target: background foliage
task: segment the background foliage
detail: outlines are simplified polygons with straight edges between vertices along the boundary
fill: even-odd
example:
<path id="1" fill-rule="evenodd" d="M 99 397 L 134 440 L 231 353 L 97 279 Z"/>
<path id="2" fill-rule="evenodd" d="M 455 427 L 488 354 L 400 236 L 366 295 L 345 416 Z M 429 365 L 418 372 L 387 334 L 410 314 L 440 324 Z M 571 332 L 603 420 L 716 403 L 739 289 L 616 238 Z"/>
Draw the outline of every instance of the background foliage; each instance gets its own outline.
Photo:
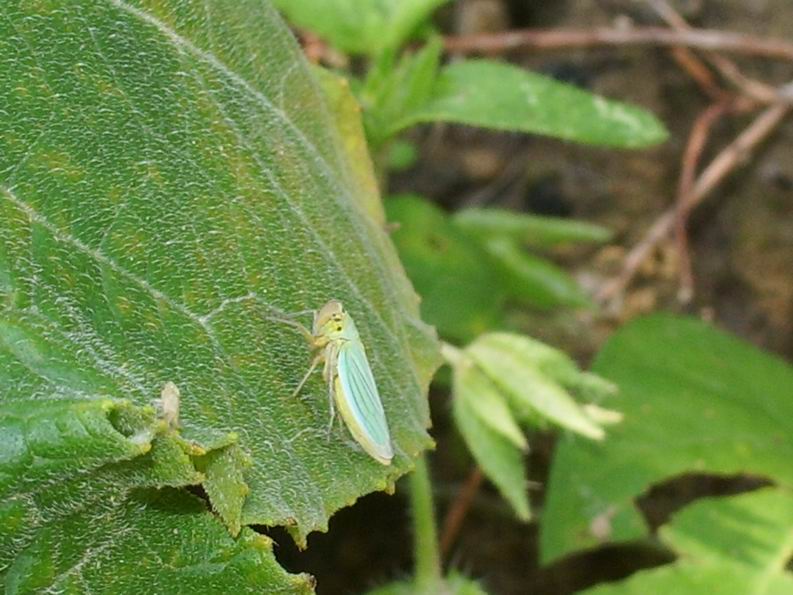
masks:
<path id="1" fill-rule="evenodd" d="M 604 540 L 621 541 L 640 539 L 647 535 L 647 525 L 633 501 L 653 485 L 686 473 L 730 475 L 747 474 L 769 478 L 787 491 L 793 481 L 788 461 L 791 455 L 790 388 L 793 384 L 793 369 L 783 362 L 695 320 L 659 315 L 632 322 L 613 336 L 599 353 L 592 369 L 621 387 L 617 405 L 625 418 L 609 432 L 609 439 L 598 445 L 577 440 L 563 440 L 559 446 L 551 475 L 541 538 L 543 557 L 548 561 L 580 548 L 593 546 Z M 598 536 L 592 534 L 591 525 L 598 516 L 608 520 L 608 531 Z"/>

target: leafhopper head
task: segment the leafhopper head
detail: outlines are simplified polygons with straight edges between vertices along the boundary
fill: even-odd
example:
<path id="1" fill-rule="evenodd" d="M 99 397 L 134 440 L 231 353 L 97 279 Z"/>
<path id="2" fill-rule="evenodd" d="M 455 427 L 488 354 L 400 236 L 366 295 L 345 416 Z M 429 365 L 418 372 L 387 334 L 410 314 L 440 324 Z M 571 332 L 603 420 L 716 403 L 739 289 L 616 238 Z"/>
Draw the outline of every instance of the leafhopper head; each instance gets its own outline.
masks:
<path id="1" fill-rule="evenodd" d="M 319 310 L 315 314 L 313 325 L 313 333 L 315 337 L 323 336 L 330 337 L 338 333 L 343 329 L 345 319 L 347 316 L 340 301 L 336 300 L 330 300 Z"/>

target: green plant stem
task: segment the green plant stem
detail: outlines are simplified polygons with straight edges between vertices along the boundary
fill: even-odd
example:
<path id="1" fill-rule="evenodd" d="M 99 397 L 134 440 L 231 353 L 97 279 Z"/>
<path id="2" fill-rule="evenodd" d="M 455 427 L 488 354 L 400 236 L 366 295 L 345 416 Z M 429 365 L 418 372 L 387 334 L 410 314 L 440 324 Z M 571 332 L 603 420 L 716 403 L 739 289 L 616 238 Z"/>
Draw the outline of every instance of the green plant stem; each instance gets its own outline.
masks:
<path id="1" fill-rule="evenodd" d="M 416 594 L 437 593 L 441 580 L 441 571 L 436 522 L 432 494 L 432 488 L 425 455 L 417 460 L 415 469 L 410 478 L 410 493 L 414 530 L 415 582 Z"/>
<path id="2" fill-rule="evenodd" d="M 441 342 L 441 353 L 443 358 L 445 359 L 447 363 L 454 367 L 462 362 L 465 356 L 461 350 L 450 344 L 445 342 Z"/>

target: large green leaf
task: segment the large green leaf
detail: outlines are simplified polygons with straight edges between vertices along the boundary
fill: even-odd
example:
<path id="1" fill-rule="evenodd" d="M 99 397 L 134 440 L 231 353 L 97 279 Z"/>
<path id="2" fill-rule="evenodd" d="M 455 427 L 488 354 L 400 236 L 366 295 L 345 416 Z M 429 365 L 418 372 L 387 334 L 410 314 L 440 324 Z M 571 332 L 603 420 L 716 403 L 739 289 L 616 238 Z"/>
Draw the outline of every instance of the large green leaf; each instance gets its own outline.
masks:
<path id="1" fill-rule="evenodd" d="M 655 569 L 639 572 L 623 582 L 602 586 L 586 591 L 590 595 L 663 595 L 673 593 L 718 593 L 724 595 L 785 595 L 793 592 L 793 574 L 785 568 L 793 552 L 793 497 L 789 491 L 771 488 L 737 496 L 709 499 L 691 505 L 675 516 L 670 524 L 660 528 L 660 539 L 679 555 L 678 562 Z"/>
<path id="2" fill-rule="evenodd" d="M 617 147 L 641 147 L 660 143 L 668 136 L 664 126 L 650 113 L 639 108 L 607 99 L 539 74 L 500 62 L 485 60 L 468 60 L 453 63 L 442 69 L 431 97 L 427 102 L 392 121 L 387 131 L 381 131 L 382 136 L 391 135 L 418 123 L 441 121 L 465 124 L 481 127 L 538 134 L 589 144 Z"/>
<path id="3" fill-rule="evenodd" d="M 129 409 L 129 405 L 115 402 L 109 399 L 79 400 L 59 398 L 33 401 L 13 400 L 0 402 L 0 490 L 0 494 L 9 497 L 16 493 L 26 491 L 33 487 L 61 480 L 114 461 L 131 459 L 149 451 L 155 432 L 154 420 L 136 419 L 123 430 L 113 421 Z"/>
<path id="4" fill-rule="evenodd" d="M 373 55 L 385 50 L 395 50 L 425 23 L 433 11 L 449 0 L 274 0 L 275 5 L 296 25 L 309 30 L 329 41 L 335 47 L 347 52 Z"/>
<path id="5" fill-rule="evenodd" d="M 313 591 L 310 576 L 289 576 L 275 562 L 269 540 L 246 529 L 236 541 L 207 510 L 203 502 L 187 494 L 162 488 L 198 484 L 206 477 L 195 468 L 194 459 L 206 451 L 179 438 L 169 425 L 155 418 L 152 408 L 137 408 L 124 401 L 105 399 L 67 399 L 57 395 L 50 399 L 0 401 L 0 575 L 5 594 L 51 591 L 76 593 L 95 592 L 172 592 L 179 590 L 210 592 L 247 591 L 264 587 L 268 592 L 305 593 Z M 228 452 L 231 446 L 220 445 L 204 456 Z"/>
<path id="6" fill-rule="evenodd" d="M 168 380 L 181 390 L 181 434 L 205 450 L 236 433 L 241 451 L 203 462 L 209 496 L 231 527 L 239 524 L 290 525 L 297 538 L 326 527 L 329 515 L 369 491 L 387 488 L 430 443 L 425 389 L 438 358 L 433 340 L 417 315 L 417 301 L 388 238 L 361 198 L 361 174 L 352 161 L 322 93 L 288 30 L 266 1 L 111 0 L 68 4 L 12 1 L 3 3 L 0 36 L 0 361 L 0 398 L 7 402 L 112 397 L 148 405 Z M 310 381 L 298 399 L 290 396 L 311 361 L 304 342 L 292 329 L 266 316 L 318 307 L 332 297 L 341 299 L 358 324 L 379 385 L 397 453 L 393 466 L 384 467 L 367 456 L 340 427 L 327 439 L 327 390 L 319 376 Z M 87 481 L 80 489 L 86 501 L 100 499 L 104 486 Z"/>
<path id="7" fill-rule="evenodd" d="M 271 540 L 246 528 L 237 539 L 233 539 L 219 521 L 208 514 L 203 502 L 193 496 L 170 489 L 160 490 L 139 490 L 122 499 L 108 491 L 109 500 L 99 499 L 61 519 L 56 527 L 41 527 L 22 553 L 5 572 L 4 592 L 9 594 L 51 591 L 70 593 L 142 593 L 192 592 L 199 593 L 255 592 L 303 594 L 313 592 L 313 580 L 308 575 L 288 575 L 274 560 Z M 39 520 L 37 509 L 26 515 L 3 505 L 0 511 L 0 526 Z"/>
<path id="8" fill-rule="evenodd" d="M 781 361 L 695 320 L 658 315 L 633 322 L 616 333 L 599 354 L 592 369 L 621 387 L 617 408 L 624 413 L 624 421 L 613 428 L 602 445 L 568 437 L 559 444 L 553 464 L 541 532 L 542 557 L 548 561 L 572 551 L 597 545 L 601 540 L 622 541 L 642 538 L 648 533 L 645 523 L 633 500 L 657 482 L 689 472 L 720 474 L 750 473 L 771 478 L 779 484 L 793 488 L 793 392 L 793 369 Z M 594 531 L 593 520 L 608 520 L 609 531 Z"/>

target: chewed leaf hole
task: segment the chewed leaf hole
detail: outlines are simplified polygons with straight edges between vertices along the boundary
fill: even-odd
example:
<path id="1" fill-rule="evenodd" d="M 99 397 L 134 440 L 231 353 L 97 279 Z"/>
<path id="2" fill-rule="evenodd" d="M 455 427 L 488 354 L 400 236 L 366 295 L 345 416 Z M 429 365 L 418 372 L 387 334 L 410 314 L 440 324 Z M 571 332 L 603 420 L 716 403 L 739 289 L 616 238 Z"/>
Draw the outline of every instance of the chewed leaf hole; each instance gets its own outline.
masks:
<path id="1" fill-rule="evenodd" d="M 668 522 L 671 516 L 694 501 L 707 497 L 729 496 L 748 492 L 773 485 L 768 478 L 743 474 L 729 475 L 686 473 L 653 485 L 636 501 L 652 531 Z"/>
<path id="2" fill-rule="evenodd" d="M 543 570 L 541 584 L 550 592 L 554 586 L 564 585 L 564 592 L 578 592 L 603 582 L 619 581 L 641 571 L 673 563 L 677 559 L 672 553 L 646 543 L 631 543 L 627 544 L 601 546 L 597 548 L 580 552 L 563 558 Z M 598 569 L 598 575 L 594 576 L 591 569 Z M 537 592 L 545 592 L 544 588 Z"/>
<path id="3" fill-rule="evenodd" d="M 127 416 L 124 415 L 119 407 L 112 407 L 107 414 L 107 419 L 116 431 L 128 438 L 132 436 L 136 433 L 137 429 L 132 427 Z"/>

